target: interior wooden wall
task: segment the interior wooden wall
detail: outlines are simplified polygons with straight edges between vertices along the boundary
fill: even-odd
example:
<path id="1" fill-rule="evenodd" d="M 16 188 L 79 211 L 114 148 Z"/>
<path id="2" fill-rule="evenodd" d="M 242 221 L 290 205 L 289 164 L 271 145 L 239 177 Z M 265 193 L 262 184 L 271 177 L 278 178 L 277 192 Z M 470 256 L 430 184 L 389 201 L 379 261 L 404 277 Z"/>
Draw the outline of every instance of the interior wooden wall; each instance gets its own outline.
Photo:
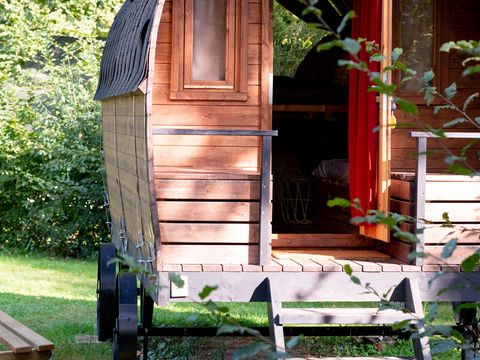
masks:
<path id="1" fill-rule="evenodd" d="M 145 95 L 129 95 L 102 100 L 103 133 L 103 143 L 105 166 L 110 205 L 109 209 L 111 215 L 113 240 L 119 249 L 122 245 L 118 238 L 121 223 L 124 222 L 125 231 L 130 243 L 129 254 L 138 257 L 137 250 L 132 247 L 140 241 L 140 234 L 143 234 L 145 245 L 141 249 L 143 260 L 150 257 L 150 244 L 154 245 L 154 238 L 151 207 L 156 205 L 151 200 L 149 187 L 146 143 L 145 114 Z"/>
<path id="2" fill-rule="evenodd" d="M 156 135 L 153 140 L 157 200 L 163 263 L 254 263 L 258 261 L 259 163 L 261 150 L 260 139 L 251 137 L 219 136 L 184 136 Z M 262 105 L 266 101 L 262 95 L 261 75 L 263 33 L 262 28 L 262 0 L 248 0 L 248 100 L 244 101 L 171 100 L 169 95 L 171 87 L 172 40 L 172 0 L 165 2 L 157 37 L 153 94 L 152 123 L 153 127 L 204 129 L 262 129 Z"/>
<path id="3" fill-rule="evenodd" d="M 442 0 L 444 8 L 438 20 L 443 28 L 435 33 L 439 37 L 435 42 L 439 44 L 449 41 L 466 40 L 477 40 L 480 33 L 480 23 L 477 19 L 480 15 L 480 2 L 476 0 L 462 0 L 456 1 Z M 472 94 L 480 91 L 480 76 L 462 77 L 463 67 L 461 63 L 466 58 L 455 51 L 448 53 L 436 54 L 435 62 L 441 67 L 441 72 L 436 74 L 439 89 L 444 89 L 455 81 L 458 88 L 458 94 L 455 98 L 455 103 L 462 107 L 464 101 Z M 414 155 L 416 143 L 409 135 L 410 130 L 419 130 L 419 126 L 412 125 L 392 130 L 392 171 L 414 171 L 416 160 Z M 425 126 L 429 125 L 435 128 L 439 128 L 445 123 L 458 117 L 458 113 L 443 110 L 435 115 L 432 108 L 423 105 L 422 95 L 409 99 L 416 102 L 419 106 L 418 120 Z M 437 172 L 445 168 L 444 159 L 446 155 L 438 141 L 429 140 L 429 149 L 431 153 L 427 159 L 428 171 Z M 464 140 L 448 140 L 443 143 L 457 155 L 468 142 Z M 480 148 L 480 144 L 476 143 L 468 152 L 469 163 L 479 168 L 478 156 L 477 152 Z M 478 96 L 471 104 L 467 112 L 472 118 L 480 116 L 480 100 Z M 415 120 L 404 114 L 400 109 L 395 112 L 398 123 L 411 123 Z M 470 124 L 462 124 L 451 129 L 451 131 L 477 130 Z"/>

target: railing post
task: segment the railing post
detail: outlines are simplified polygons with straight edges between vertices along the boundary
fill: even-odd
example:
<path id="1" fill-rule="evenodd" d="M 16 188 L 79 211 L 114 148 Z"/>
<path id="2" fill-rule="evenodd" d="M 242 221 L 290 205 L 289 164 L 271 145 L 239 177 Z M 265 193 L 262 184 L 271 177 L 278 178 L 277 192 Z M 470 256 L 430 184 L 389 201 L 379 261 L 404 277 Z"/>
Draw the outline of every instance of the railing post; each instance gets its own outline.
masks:
<path id="1" fill-rule="evenodd" d="M 269 263 L 271 255 L 271 249 L 269 244 L 271 236 L 270 209 L 270 199 L 271 201 L 270 191 L 271 155 L 271 148 L 272 138 L 268 134 L 267 136 L 263 136 L 262 147 L 261 167 L 260 210 L 260 214 L 259 225 L 260 229 L 259 248 L 259 264 L 263 266 Z"/>
<path id="2" fill-rule="evenodd" d="M 415 189 L 415 199 L 416 203 L 415 220 L 415 226 L 414 230 L 419 242 L 415 246 L 415 252 L 424 252 L 424 239 L 425 221 L 424 223 L 425 215 L 425 196 L 427 163 L 427 138 L 421 136 L 417 138 L 417 161 L 416 166 Z M 414 261 L 415 265 L 422 265 L 423 261 L 422 257 L 416 257 Z"/>

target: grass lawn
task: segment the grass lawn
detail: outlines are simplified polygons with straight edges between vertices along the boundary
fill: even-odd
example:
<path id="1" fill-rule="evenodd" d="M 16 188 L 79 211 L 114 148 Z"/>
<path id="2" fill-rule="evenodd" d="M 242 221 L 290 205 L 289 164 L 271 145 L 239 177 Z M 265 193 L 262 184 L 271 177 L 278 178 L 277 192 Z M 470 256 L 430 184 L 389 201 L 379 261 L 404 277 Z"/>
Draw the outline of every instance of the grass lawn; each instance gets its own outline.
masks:
<path id="1" fill-rule="evenodd" d="M 80 344 L 76 342 L 76 335 L 95 335 L 96 297 L 96 261 L 65 259 L 36 256 L 12 256 L 0 253 L 0 309 L 9 314 L 50 340 L 55 343 L 54 359 L 68 360 L 83 359 L 111 359 L 110 344 Z M 169 338 L 152 340 L 151 345 L 152 352 L 151 359 L 218 359 L 229 358 L 233 350 L 244 344 L 246 339 Z M 381 351 L 374 345 L 359 338 L 313 338 L 306 338 L 299 348 L 299 352 L 318 356 L 413 356 L 411 342 L 399 340 L 391 344 L 382 344 Z M 194 304 L 176 304 L 165 308 L 155 307 L 155 323 L 180 326 L 191 325 L 193 315 L 197 324 L 204 326 L 217 324 L 217 320 L 211 318 L 206 310 Z M 263 303 L 255 304 L 228 304 L 232 316 L 238 319 L 247 326 L 262 326 L 267 325 L 266 309 Z M 439 322 L 451 322 L 451 312 L 448 305 L 441 306 Z M 433 358 L 440 359 L 460 359 L 460 354 L 454 350 Z"/>

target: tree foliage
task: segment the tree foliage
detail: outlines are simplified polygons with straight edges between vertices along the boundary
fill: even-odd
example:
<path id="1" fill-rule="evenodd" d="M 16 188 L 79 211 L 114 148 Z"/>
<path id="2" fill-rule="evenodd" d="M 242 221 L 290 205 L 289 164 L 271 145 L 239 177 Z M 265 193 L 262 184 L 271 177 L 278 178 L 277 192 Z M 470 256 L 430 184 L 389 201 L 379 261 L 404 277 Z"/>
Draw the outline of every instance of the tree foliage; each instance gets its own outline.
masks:
<path id="1" fill-rule="evenodd" d="M 275 1 L 274 6 L 273 32 L 274 38 L 274 71 L 275 75 L 281 75 L 293 77 L 298 66 L 310 49 L 324 37 L 328 32 L 318 29 L 314 25 L 306 23 L 288 11 Z"/>
<path id="2" fill-rule="evenodd" d="M 62 255 L 79 256 L 90 254 L 99 242 L 107 237 L 103 207 L 103 170 L 101 150 L 101 126 L 99 104 L 93 101 L 101 52 L 108 29 L 121 0 L 100 1 L 94 0 L 8 0 L 0 4 L 0 90 L 0 246 L 28 251 L 45 250 Z"/>

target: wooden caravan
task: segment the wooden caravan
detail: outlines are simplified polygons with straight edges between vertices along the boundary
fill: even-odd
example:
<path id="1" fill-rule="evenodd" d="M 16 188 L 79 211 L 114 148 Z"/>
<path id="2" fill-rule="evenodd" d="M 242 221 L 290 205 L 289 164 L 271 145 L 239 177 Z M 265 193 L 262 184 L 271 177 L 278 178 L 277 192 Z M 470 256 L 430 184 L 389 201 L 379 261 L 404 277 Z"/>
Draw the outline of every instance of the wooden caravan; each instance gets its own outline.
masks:
<path id="1" fill-rule="evenodd" d="M 418 295 L 427 300 L 435 298 L 437 289 L 426 286 L 437 270 L 459 270 L 459 260 L 479 249 L 480 241 L 476 232 L 459 236 L 459 248 L 451 259 L 428 258 L 424 263 L 409 263 L 408 254 L 417 246 L 389 236 L 388 229 L 381 226 L 357 228 L 350 223 L 351 213 L 326 207 L 324 202 L 334 197 L 359 197 L 366 207 L 393 211 L 437 221 L 440 209 L 451 212 L 451 222 L 478 228 L 480 221 L 479 178 L 432 174 L 444 168 L 441 157 L 415 157 L 417 143 L 431 136 L 399 110 L 394 111 L 398 123 L 410 123 L 392 130 L 392 99 L 366 92 L 366 82 L 352 73 L 348 74 L 335 66 L 344 54 L 335 50 L 319 54 L 314 51 L 303 61 L 293 79 L 273 77 L 273 53 L 272 2 L 268 0 L 127 0 L 115 20 L 106 43 L 96 99 L 102 100 L 104 152 L 114 246 L 101 253 L 99 287 L 107 286 L 108 294 L 133 285 L 119 276 L 115 285 L 101 277 L 112 278 L 106 261 L 114 256 L 115 251 L 132 256 L 166 285 L 151 296 L 158 304 L 195 297 L 200 287 L 213 281 L 224 288 L 212 296 L 217 300 L 256 301 L 317 300 L 372 300 L 371 296 L 359 295 L 342 271 L 347 264 L 386 291 L 390 286 L 404 286 L 392 299 L 405 300 L 418 310 Z M 480 14 L 478 1 L 423 1 L 420 9 L 403 0 L 335 1 L 318 1 L 326 20 L 336 29 L 346 11 L 353 9 L 368 16 L 372 24 L 352 23 L 352 35 L 376 39 L 387 59 L 395 46 L 403 46 L 410 65 L 420 70 L 437 69 L 436 86 L 444 89 L 461 71 L 461 57 L 457 54 L 432 55 L 442 42 L 477 36 L 480 30 L 473 14 Z M 450 111 L 435 112 L 423 104 L 414 85 L 403 85 L 400 78 L 389 79 L 399 85 L 399 96 L 418 103 L 420 121 L 436 127 L 451 117 Z M 421 234 L 425 241 L 415 248 L 439 254 L 446 238 L 443 229 L 429 224 L 423 233 L 424 222 L 407 222 L 404 229 Z M 479 135 L 469 134 L 476 129 L 462 123 L 447 146 L 457 150 Z M 464 99 L 480 88 L 480 81 L 475 77 L 458 82 L 459 98 Z M 467 289 L 457 289 L 454 295 L 443 295 L 443 300 L 478 300 L 478 295 Z M 174 271 L 189 281 L 184 291 L 175 288 L 167 277 Z M 302 9 L 297 1 L 283 0 L 278 2 L 301 17 Z M 470 147 L 466 156 L 478 170 L 478 142 Z M 469 106 L 473 116 L 479 116 L 480 103 L 475 97 Z M 430 140 L 429 151 L 441 149 L 434 138 Z M 453 273 L 437 286 L 455 282 Z M 414 36 L 420 33 L 426 34 L 420 43 Z M 142 297 L 146 310 L 151 309 L 147 298 Z M 466 276 L 476 280 L 477 273 Z"/>

